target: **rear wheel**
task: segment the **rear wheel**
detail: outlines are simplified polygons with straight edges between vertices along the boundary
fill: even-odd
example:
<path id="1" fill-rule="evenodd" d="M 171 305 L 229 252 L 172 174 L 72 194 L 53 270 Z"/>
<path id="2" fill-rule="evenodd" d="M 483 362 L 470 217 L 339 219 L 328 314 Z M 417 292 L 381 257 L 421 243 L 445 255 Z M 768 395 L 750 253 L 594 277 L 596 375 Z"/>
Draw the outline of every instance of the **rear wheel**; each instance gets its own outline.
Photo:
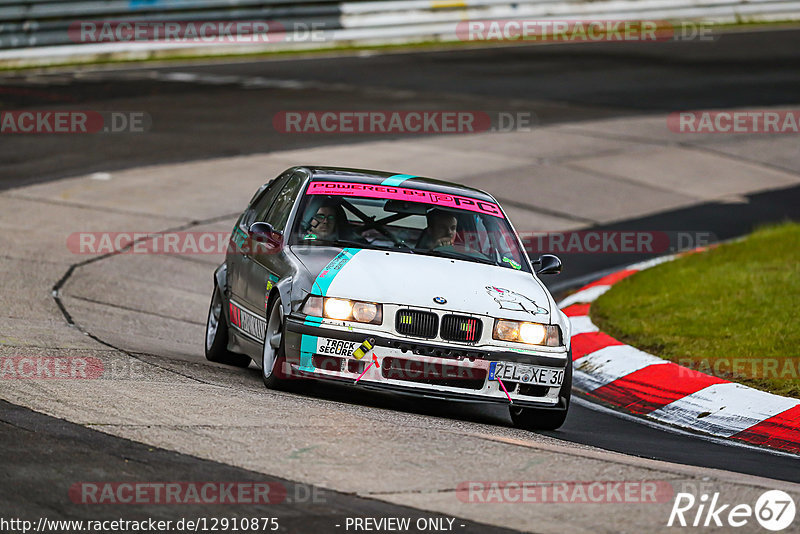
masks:
<path id="1" fill-rule="evenodd" d="M 570 351 L 567 356 L 568 362 L 559 396 L 565 400 L 565 405 L 563 409 L 556 410 L 548 409 L 524 408 L 513 406 L 509 407 L 511 419 L 516 427 L 529 430 L 554 430 L 560 428 L 565 421 L 569 408 L 571 395 L 572 379 L 572 357 Z"/>
<path id="2" fill-rule="evenodd" d="M 248 356 L 231 352 L 227 350 L 228 337 L 228 325 L 223 310 L 223 300 L 219 289 L 215 283 L 206 326 L 205 347 L 205 352 L 206 358 L 210 361 L 238 367 L 247 367 L 251 360 Z"/>
<path id="3" fill-rule="evenodd" d="M 267 324 L 262 352 L 262 379 L 266 387 L 270 389 L 277 389 L 283 386 L 288 377 L 283 370 L 285 361 L 284 326 L 284 315 L 280 298 L 275 298 L 271 306 Z"/>

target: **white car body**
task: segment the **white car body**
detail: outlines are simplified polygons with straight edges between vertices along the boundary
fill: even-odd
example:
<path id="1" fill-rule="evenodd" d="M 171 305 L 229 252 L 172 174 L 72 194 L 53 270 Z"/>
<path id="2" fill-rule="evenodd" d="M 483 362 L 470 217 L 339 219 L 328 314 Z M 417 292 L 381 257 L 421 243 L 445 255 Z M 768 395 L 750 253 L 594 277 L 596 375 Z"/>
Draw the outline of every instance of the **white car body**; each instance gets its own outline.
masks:
<path id="1" fill-rule="evenodd" d="M 383 305 L 384 320 L 382 325 L 360 324 L 323 318 L 316 328 L 326 330 L 323 335 L 300 334 L 301 338 L 288 337 L 287 350 L 297 350 L 301 357 L 300 363 L 291 364 L 292 370 L 308 376 L 353 381 L 356 375 L 346 370 L 326 369 L 306 364 L 312 355 L 302 347 L 319 346 L 318 338 L 348 340 L 358 346 L 363 339 L 378 337 L 397 342 L 429 346 L 448 347 L 467 352 L 479 352 L 489 354 L 493 359 L 484 358 L 445 360 L 439 357 L 414 354 L 413 359 L 428 364 L 448 363 L 450 375 L 458 376 L 461 368 L 488 370 L 492 361 L 511 361 L 513 355 L 521 355 L 520 361 L 529 361 L 533 365 L 562 369 L 566 368 L 569 351 L 570 324 L 542 283 L 531 273 L 442 258 L 369 250 L 359 250 L 341 266 L 323 296 L 363 300 L 379 300 Z M 437 337 L 423 340 L 401 335 L 394 328 L 397 310 L 412 309 L 434 312 L 441 319 L 446 313 L 473 316 L 483 321 L 482 335 L 476 343 L 458 343 Z M 495 318 L 556 324 L 561 328 L 566 344 L 561 347 L 528 346 L 492 339 L 492 328 Z M 465 394 L 465 388 L 385 377 L 380 368 L 372 365 L 358 382 L 362 386 L 390 386 L 399 391 L 417 390 L 427 396 L 450 397 Z M 557 405 L 561 382 L 547 389 L 544 395 L 531 396 L 520 394 L 520 381 L 506 386 L 511 399 L 522 405 Z M 508 397 L 496 380 L 487 380 L 481 389 L 469 389 L 467 400 L 509 403 Z M 386 358 L 409 358 L 411 353 L 382 343 L 373 349 L 380 366 Z M 434 297 L 443 297 L 447 302 L 440 305 L 434 302 Z"/>
<path id="2" fill-rule="evenodd" d="M 512 419 L 522 427 L 555 429 L 562 424 L 569 406 L 572 374 L 570 323 L 539 278 L 505 212 L 490 194 L 464 186 L 416 176 L 326 167 L 294 167 L 259 189 L 235 225 L 226 262 L 218 268 L 206 332 L 206 357 L 211 361 L 243 366 L 255 361 L 267 387 L 277 387 L 286 378 L 323 379 L 420 396 L 509 405 Z M 560 273 L 560 260 L 545 254 L 538 261 L 540 273 Z M 355 317 L 356 303 L 373 314 L 367 319 Z M 344 306 L 346 314 L 329 313 L 328 304 Z"/>

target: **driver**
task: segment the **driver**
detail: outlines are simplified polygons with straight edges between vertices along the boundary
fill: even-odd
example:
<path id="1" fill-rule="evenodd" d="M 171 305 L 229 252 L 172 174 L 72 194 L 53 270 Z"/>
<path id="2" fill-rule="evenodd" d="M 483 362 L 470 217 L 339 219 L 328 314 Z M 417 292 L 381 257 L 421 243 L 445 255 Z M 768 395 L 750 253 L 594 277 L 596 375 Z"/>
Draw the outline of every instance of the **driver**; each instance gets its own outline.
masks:
<path id="1" fill-rule="evenodd" d="M 320 205 L 308 224 L 308 230 L 303 237 L 304 240 L 313 240 L 317 239 L 329 241 L 334 241 L 341 238 L 346 225 L 346 216 L 339 202 L 335 200 L 328 199 Z"/>
<path id="2" fill-rule="evenodd" d="M 419 248 L 426 249 L 431 249 L 448 246 L 452 246 L 454 240 L 456 235 L 458 223 L 457 217 L 451 213 L 440 209 L 432 209 L 426 213 L 427 223 L 427 227 L 424 232 L 419 244 Z"/>
<path id="3" fill-rule="evenodd" d="M 330 206 L 321 206 L 310 222 L 310 231 L 316 235 L 319 239 L 335 239 L 338 232 L 337 215 L 334 208 Z"/>

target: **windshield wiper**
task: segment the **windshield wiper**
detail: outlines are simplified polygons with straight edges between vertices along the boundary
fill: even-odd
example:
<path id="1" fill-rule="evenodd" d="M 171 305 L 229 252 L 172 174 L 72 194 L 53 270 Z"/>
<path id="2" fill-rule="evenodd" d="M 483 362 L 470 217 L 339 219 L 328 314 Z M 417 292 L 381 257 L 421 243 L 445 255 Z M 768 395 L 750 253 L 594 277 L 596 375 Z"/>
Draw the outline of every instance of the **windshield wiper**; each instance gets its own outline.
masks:
<path id="1" fill-rule="evenodd" d="M 395 241 L 396 244 L 394 248 L 402 248 L 404 247 L 406 251 L 413 254 L 417 251 L 412 247 L 403 241 L 399 239 Z"/>
<path id="2" fill-rule="evenodd" d="M 333 240 L 317 240 L 325 243 L 329 243 L 333 245 L 342 245 L 360 248 L 369 248 L 369 243 L 365 241 L 361 241 L 342 239 L 335 239 Z"/>
<path id="3" fill-rule="evenodd" d="M 342 239 L 329 240 L 321 239 L 314 240 L 314 242 L 326 245 L 339 246 L 347 246 L 365 249 L 371 249 L 408 252 L 413 254 L 415 251 L 405 243 L 400 242 L 395 246 L 378 245 L 365 241 L 361 241 Z M 402 245 L 406 248 L 398 250 L 399 245 Z"/>

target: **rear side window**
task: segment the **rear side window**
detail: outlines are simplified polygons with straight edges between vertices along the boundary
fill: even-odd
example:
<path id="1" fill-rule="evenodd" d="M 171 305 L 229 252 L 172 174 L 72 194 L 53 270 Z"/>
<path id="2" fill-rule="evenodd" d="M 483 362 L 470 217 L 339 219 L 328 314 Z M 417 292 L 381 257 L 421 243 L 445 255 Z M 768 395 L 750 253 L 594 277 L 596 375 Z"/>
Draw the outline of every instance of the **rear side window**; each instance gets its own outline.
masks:
<path id="1" fill-rule="evenodd" d="M 276 231 L 283 232 L 285 228 L 290 214 L 304 181 L 305 175 L 296 171 L 288 180 L 276 196 L 274 201 L 265 218 L 259 218 L 256 220 L 270 223 Z"/>

